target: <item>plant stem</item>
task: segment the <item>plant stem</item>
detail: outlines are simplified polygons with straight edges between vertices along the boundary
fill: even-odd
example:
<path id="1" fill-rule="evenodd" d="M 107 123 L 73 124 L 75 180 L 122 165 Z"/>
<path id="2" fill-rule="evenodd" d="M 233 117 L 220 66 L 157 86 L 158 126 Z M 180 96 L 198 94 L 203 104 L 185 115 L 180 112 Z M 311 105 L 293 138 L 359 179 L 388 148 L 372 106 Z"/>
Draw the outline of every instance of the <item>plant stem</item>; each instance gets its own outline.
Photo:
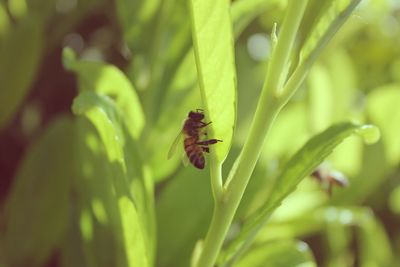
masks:
<path id="1" fill-rule="evenodd" d="M 223 192 L 222 179 L 222 172 L 221 174 L 222 168 L 221 163 L 216 161 L 215 156 L 215 154 L 212 154 L 210 162 L 210 168 L 211 184 L 214 201 L 218 201 L 221 197 Z"/>
<path id="2" fill-rule="evenodd" d="M 282 74 L 286 73 L 285 69 L 305 8 L 307 4 L 308 0 L 299 0 L 297 1 L 289 1 L 289 5 L 281 31 L 268 68 L 267 75 L 249 134 L 235 165 L 232 169 L 225 185 L 225 189 L 219 199 L 216 199 L 213 216 L 204 244 L 202 252 L 197 263 L 197 267 L 212 267 L 215 263 L 220 250 L 233 218 L 258 159 L 261 153 L 265 138 L 276 117 L 284 104 L 275 97 L 283 79 Z"/>

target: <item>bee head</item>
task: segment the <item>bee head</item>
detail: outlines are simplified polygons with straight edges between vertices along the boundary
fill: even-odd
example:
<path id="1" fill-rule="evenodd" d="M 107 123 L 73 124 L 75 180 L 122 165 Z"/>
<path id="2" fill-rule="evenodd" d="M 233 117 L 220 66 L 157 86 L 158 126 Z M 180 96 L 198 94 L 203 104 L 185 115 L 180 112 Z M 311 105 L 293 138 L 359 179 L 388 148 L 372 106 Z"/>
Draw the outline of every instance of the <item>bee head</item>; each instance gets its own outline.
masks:
<path id="1" fill-rule="evenodd" d="M 203 119 L 204 119 L 204 116 L 203 112 L 199 111 L 190 111 L 188 115 L 188 117 L 194 120 L 199 121 Z"/>

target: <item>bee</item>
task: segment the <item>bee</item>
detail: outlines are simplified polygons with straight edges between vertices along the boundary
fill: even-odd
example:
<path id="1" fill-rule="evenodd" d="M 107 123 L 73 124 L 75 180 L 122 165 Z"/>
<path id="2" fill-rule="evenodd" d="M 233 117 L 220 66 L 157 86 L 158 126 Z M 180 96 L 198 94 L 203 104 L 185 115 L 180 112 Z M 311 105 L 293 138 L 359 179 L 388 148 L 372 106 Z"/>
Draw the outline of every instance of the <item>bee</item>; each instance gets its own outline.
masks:
<path id="1" fill-rule="evenodd" d="M 207 135 L 206 131 L 201 131 L 208 125 L 212 123 L 210 122 L 206 123 L 203 121 L 204 117 L 204 113 L 202 109 L 198 109 L 195 111 L 190 111 L 177 138 L 176 138 L 169 151 L 168 155 L 168 159 L 171 158 L 175 151 L 177 146 L 180 141 L 182 136 L 184 137 L 183 145 L 185 153 L 187 158 L 193 166 L 199 169 L 204 169 L 205 165 L 205 161 L 204 152 L 209 153 L 209 146 L 223 141 L 216 139 L 201 140 L 202 135 Z"/>
<path id="2" fill-rule="evenodd" d="M 348 180 L 342 173 L 338 171 L 334 171 L 324 170 L 324 169 L 320 167 L 315 170 L 314 171 L 311 175 L 314 178 L 319 182 L 324 190 L 331 196 L 333 186 L 346 187 L 350 184 Z"/>

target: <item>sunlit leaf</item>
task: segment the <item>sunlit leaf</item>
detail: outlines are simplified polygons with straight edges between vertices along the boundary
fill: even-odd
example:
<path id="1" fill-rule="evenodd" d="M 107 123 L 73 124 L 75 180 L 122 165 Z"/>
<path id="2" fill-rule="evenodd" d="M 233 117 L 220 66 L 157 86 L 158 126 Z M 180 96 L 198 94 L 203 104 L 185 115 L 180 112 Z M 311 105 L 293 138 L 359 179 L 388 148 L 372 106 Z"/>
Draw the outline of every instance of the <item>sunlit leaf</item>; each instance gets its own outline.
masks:
<path id="1" fill-rule="evenodd" d="M 73 174 L 74 159 L 73 152 L 73 124 L 70 119 L 60 118 L 49 127 L 39 139 L 28 151 L 19 169 L 9 195 L 6 206 L 5 256 L 10 266 L 41 266 L 46 262 L 62 241 L 67 227 L 70 180 Z"/>
<path id="2" fill-rule="evenodd" d="M 346 138 L 355 133 L 362 134 L 362 132 L 369 131 L 369 129 L 373 129 L 373 126 L 369 125 L 362 126 L 350 123 L 341 123 L 330 127 L 326 130 L 310 139 L 284 166 L 275 186 L 270 199 L 263 208 L 264 212 L 270 213 L 270 208 L 274 208 L 275 205 L 280 205 L 280 203 L 289 193 L 293 191 L 301 180 L 312 172 L 333 150 L 337 146 Z"/>
<path id="3" fill-rule="evenodd" d="M 127 253 L 128 266 L 132 267 L 139 266 L 150 266 L 148 259 L 145 255 L 147 254 L 146 249 L 144 245 L 144 241 L 139 222 L 138 215 L 134 206 L 132 202 L 129 198 L 125 197 L 121 197 L 119 200 L 119 208 L 121 216 L 122 226 L 123 231 L 122 235 L 124 239 L 125 248 Z"/>
<path id="4" fill-rule="evenodd" d="M 165 161 L 165 155 L 170 147 L 177 133 L 181 129 L 183 119 L 186 117 L 189 110 L 193 110 L 202 106 L 199 92 L 193 92 L 196 87 L 196 79 L 195 60 L 193 54 L 193 48 L 184 55 L 177 68 L 175 74 L 169 86 L 163 102 L 168 104 L 161 107 L 161 111 L 152 135 L 149 139 L 149 146 L 154 152 L 151 157 L 151 165 L 155 167 L 154 175 L 157 180 L 166 179 L 168 174 L 175 170 L 179 160 L 175 158 L 169 161 Z M 242 31 L 253 19 L 270 5 L 272 1 L 267 2 L 258 0 L 246 1 L 236 1 L 232 3 L 231 12 L 234 31 L 234 38 L 237 39 Z M 263 78 L 265 74 L 265 68 L 261 65 L 262 74 Z M 251 95 L 256 95 L 257 90 L 254 90 Z M 162 138 L 155 138 L 155 136 L 162 136 Z M 241 102 L 246 104 L 246 100 Z M 246 93 L 247 98 L 250 95 Z"/>
<path id="5" fill-rule="evenodd" d="M 118 109 L 124 114 L 123 119 L 127 126 L 131 135 L 136 139 L 139 137 L 144 126 L 145 120 L 141 104 L 135 90 L 123 72 L 114 66 L 98 62 L 93 62 L 81 60 L 77 60 L 75 55 L 70 47 L 63 50 L 63 61 L 65 68 L 75 72 L 78 77 L 80 90 L 91 90 L 108 96 L 114 100 Z"/>
<path id="6" fill-rule="evenodd" d="M 227 249 L 223 262 L 228 262 L 240 251 L 246 248 L 254 238 L 255 235 L 266 222 L 274 210 L 279 207 L 284 198 L 293 191 L 303 178 L 310 174 L 332 151 L 335 147 L 339 145 L 344 139 L 353 134 L 358 133 L 362 135 L 374 128 L 371 126 L 361 126 L 350 123 L 342 123 L 330 127 L 326 130 L 310 139 L 283 167 L 276 184 L 273 189 L 270 197 L 261 208 L 257 211 L 246 222 L 237 238 Z"/>
<path id="7" fill-rule="evenodd" d="M 139 170 L 130 167 L 126 169 L 117 161 L 110 160 L 109 151 L 119 143 L 108 145 L 109 139 L 102 139 L 102 130 L 118 126 L 118 121 L 113 121 L 113 126 L 105 121 L 113 119 L 106 117 L 113 113 L 104 111 L 106 116 L 98 116 L 96 120 L 86 119 L 86 115 L 77 118 L 75 139 L 76 157 L 76 170 L 72 190 L 75 196 L 72 201 L 68 235 L 63 243 L 61 261 L 64 267 L 74 263 L 78 266 L 100 267 L 113 266 L 121 267 L 130 266 L 151 266 L 152 249 L 150 243 L 150 235 L 145 224 L 146 218 L 139 210 L 143 209 L 144 204 L 139 193 L 146 195 L 136 181 L 141 179 Z M 100 109 L 106 109 L 111 110 L 115 107 L 108 102 L 96 103 Z M 147 212 L 151 214 L 153 207 L 148 207 Z M 85 92 L 80 95 L 91 94 L 96 94 L 93 92 Z M 132 196 L 132 192 L 139 194 Z"/>
<path id="8" fill-rule="evenodd" d="M 215 148 L 216 158 L 218 162 L 222 162 L 226 157 L 231 145 L 233 131 L 236 115 L 236 78 L 233 47 L 233 39 L 229 8 L 230 1 L 226 0 L 219 1 L 201 0 L 191 0 L 192 30 L 194 47 L 198 77 L 203 103 L 203 107 L 205 111 L 207 120 L 211 121 L 209 137 L 223 140 L 223 142 L 218 144 Z"/>
<path id="9" fill-rule="evenodd" d="M 120 182 L 127 182 L 126 186 L 133 198 L 143 232 L 150 265 L 153 260 L 155 248 L 155 228 L 153 182 L 149 171 L 143 162 L 141 154 L 141 149 L 136 142 L 144 126 L 144 117 L 139 100 L 129 81 L 120 70 L 113 66 L 104 64 L 77 60 L 71 49 L 64 49 L 63 56 L 64 64 L 67 68 L 76 72 L 78 76 L 81 93 L 74 101 L 73 110 L 76 114 L 84 115 L 95 125 L 105 147 L 109 160 L 118 162 L 122 168 Z"/>
<path id="10" fill-rule="evenodd" d="M 322 8 L 323 12 L 319 14 L 320 18 L 315 23 L 306 40 L 300 44 L 299 63 L 294 69 L 283 90 L 283 98 L 289 98 L 291 93 L 297 90 L 302 83 L 309 71 L 311 67 L 331 39 L 340 28 L 347 20 L 361 0 L 340 0 L 338 1 L 331 1 L 331 4 L 326 7 Z"/>
<path id="11" fill-rule="evenodd" d="M 306 243 L 300 241 L 288 240 L 281 240 L 258 245 L 250 249 L 241 259 L 238 263 L 233 266 L 238 267 L 250 267 L 279 266 L 308 267 L 317 267 L 312 252 Z"/>
<path id="12" fill-rule="evenodd" d="M 124 139 L 117 115 L 112 108 L 113 104 L 109 98 L 90 91 L 85 91 L 78 96 L 74 101 L 72 109 L 76 115 L 85 115 L 95 126 L 98 130 L 106 149 L 110 161 L 118 161 L 125 169 L 125 163 L 123 149 Z"/>
<path id="13" fill-rule="evenodd" d="M 138 152 L 139 148 L 134 139 L 130 135 L 117 106 L 108 96 L 91 91 L 82 91 L 74 101 L 73 108 L 74 113 L 86 117 L 94 126 L 102 142 L 96 141 L 96 134 L 88 139 L 85 132 L 79 137 L 87 140 L 85 145 L 79 147 L 89 147 L 83 151 L 82 159 L 78 161 L 86 164 L 80 168 L 83 181 L 87 181 L 86 188 L 81 194 L 91 196 L 90 201 L 82 202 L 82 212 L 88 209 L 93 209 L 86 218 L 95 218 L 90 220 L 84 220 L 85 224 L 79 225 L 83 233 L 92 228 L 102 230 L 96 224 L 111 224 L 114 228 L 116 239 L 107 241 L 108 235 L 107 230 L 102 234 L 93 235 L 97 238 L 106 238 L 99 243 L 114 242 L 115 246 L 123 248 L 118 254 L 102 253 L 103 261 L 93 246 L 98 243 L 88 238 L 86 248 L 89 262 L 94 262 L 92 266 L 97 266 L 96 262 L 107 265 L 107 260 L 117 260 L 117 266 L 150 266 L 154 257 L 155 237 L 153 188 L 152 179 L 142 162 L 141 157 Z M 90 221 L 95 219 L 99 222 L 88 228 L 84 225 L 91 225 Z M 96 181 L 90 182 L 94 178 L 103 180 L 100 187 Z M 124 254 L 126 252 L 127 262 L 123 262 Z M 120 204 L 120 198 L 125 198 L 124 203 Z M 131 203 L 127 205 L 128 198 Z M 93 159 L 87 161 L 88 157 Z M 126 224 L 131 225 L 129 229 Z M 82 222 L 82 215 L 79 216 Z M 122 229 L 118 226 L 122 224 Z"/>
<path id="14" fill-rule="evenodd" d="M 309 25 L 302 26 L 309 32 L 305 33 L 306 39 L 304 44 L 301 49 L 300 55 L 300 59 L 303 60 L 307 58 L 318 49 L 326 44 L 327 38 L 331 38 L 338 29 L 344 23 L 361 0 L 341 0 L 335 1 L 329 0 L 322 3 L 319 1 L 312 1 L 309 6 L 305 17 L 311 19 L 305 20 Z M 307 16 L 307 12 L 312 12 L 312 16 Z"/>

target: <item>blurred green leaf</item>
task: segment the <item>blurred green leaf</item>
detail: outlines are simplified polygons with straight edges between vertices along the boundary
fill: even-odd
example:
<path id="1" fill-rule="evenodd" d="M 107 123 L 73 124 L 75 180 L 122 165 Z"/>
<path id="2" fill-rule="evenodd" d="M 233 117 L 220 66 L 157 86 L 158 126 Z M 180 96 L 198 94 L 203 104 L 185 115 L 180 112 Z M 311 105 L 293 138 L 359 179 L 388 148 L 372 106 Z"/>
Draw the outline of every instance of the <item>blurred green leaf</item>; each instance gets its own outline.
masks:
<path id="1" fill-rule="evenodd" d="M 312 132 L 319 132 L 328 127 L 332 122 L 333 113 L 335 108 L 335 105 L 332 100 L 332 91 L 331 80 L 329 74 L 326 69 L 322 65 L 315 64 L 312 69 L 311 69 L 307 79 L 308 83 L 308 102 L 310 121 Z"/>
<path id="2" fill-rule="evenodd" d="M 264 146 L 263 153 L 261 156 L 260 160 L 263 160 L 264 164 L 274 164 L 270 161 L 275 161 L 287 156 L 293 151 L 293 148 L 299 148 L 307 139 L 309 135 L 309 131 L 307 128 L 307 108 L 305 103 L 292 102 L 285 106 L 276 120 L 269 134 Z M 293 135 L 293 131 L 295 131 L 296 135 Z"/>
<path id="3" fill-rule="evenodd" d="M 35 76 L 44 45 L 42 33 L 42 26 L 39 19 L 32 17 L 26 17 L 8 29 L 6 34 L 0 37 L 0 78 L 2 90 L 0 90 L 0 128 L 4 127 L 11 119 L 23 101 Z"/>
<path id="4" fill-rule="evenodd" d="M 75 184 L 79 185 L 78 195 L 84 198 L 77 203 L 73 229 L 79 228 L 82 236 L 68 241 L 64 248 L 63 264 L 67 265 L 71 263 L 82 264 L 89 266 L 151 266 L 154 260 L 155 246 L 155 228 L 153 186 L 151 174 L 143 163 L 137 140 L 143 125 L 130 125 L 132 117 L 144 119 L 138 99 L 129 82 L 117 68 L 105 64 L 81 61 L 76 60 L 72 50 L 66 48 L 63 52 L 64 65 L 77 73 L 81 92 L 75 99 L 72 108 L 74 113 L 88 119 L 95 128 L 89 126 L 81 117 L 78 121 L 79 134 L 77 139 L 80 156 L 78 167 L 78 176 Z M 74 256 L 74 248 L 77 242 L 84 252 L 84 261 L 78 263 L 69 257 Z"/>
<path id="5" fill-rule="evenodd" d="M 397 105 L 400 101 L 400 85 L 396 84 L 390 84 L 392 85 L 387 85 L 377 88 L 367 96 L 367 110 L 372 122 L 380 128 L 382 133 L 382 139 L 385 149 L 385 154 L 389 162 L 394 165 L 399 163 L 400 157 L 400 140 L 399 136 L 400 128 L 400 110 Z"/>
<path id="6" fill-rule="evenodd" d="M 123 73 L 123 72 L 114 66 L 98 62 L 93 62 L 81 60 L 77 60 L 73 51 L 69 48 L 65 48 L 63 51 L 63 61 L 65 68 L 75 72 L 78 77 L 80 90 L 85 90 L 94 91 L 106 95 L 114 100 L 116 106 L 124 116 L 122 117 L 131 135 L 134 139 L 138 139 L 141 133 L 145 123 L 145 119 L 141 105 L 141 104 L 135 90 L 132 86 L 130 82 Z"/>
<path id="7" fill-rule="evenodd" d="M 127 253 L 123 238 L 122 217 L 119 211 L 118 198 L 126 194 L 127 190 L 124 173 L 120 164 L 110 162 L 102 139 L 94 126 L 85 117 L 77 117 L 76 122 L 75 142 L 76 156 L 76 172 L 72 180 L 72 192 L 73 196 L 71 200 L 69 228 L 61 252 L 61 262 L 66 266 L 73 264 L 78 266 L 99 267 L 114 266 L 119 267 L 128 266 Z M 144 244 L 138 242 L 138 247 Z M 131 225 L 137 225 L 133 221 Z"/>
<path id="8" fill-rule="evenodd" d="M 364 220 L 360 228 L 358 228 L 357 242 L 359 246 L 360 266 L 390 266 L 393 257 L 393 253 L 390 241 L 388 237 L 382 224 L 370 213 Z"/>
<path id="9" fill-rule="evenodd" d="M 303 178 L 310 174 L 332 151 L 336 147 L 347 137 L 355 133 L 362 133 L 369 130 L 370 126 L 361 126 L 350 123 L 342 123 L 330 127 L 326 130 L 310 139 L 283 167 L 276 184 L 273 188 L 271 195 L 264 205 L 251 216 L 245 223 L 235 241 L 232 242 L 225 252 L 223 258 L 222 262 L 228 262 L 232 260 L 238 252 L 245 249 L 254 238 L 256 234 L 266 222 L 275 209 L 280 206 L 282 201 L 293 191 Z"/>
<path id="10" fill-rule="evenodd" d="M 141 232 L 141 227 L 139 221 L 138 215 L 134 206 L 131 200 L 127 197 L 122 196 L 119 200 L 119 210 L 121 215 L 122 223 L 122 234 L 124 241 L 128 262 L 128 266 L 134 267 L 135 266 L 151 266 L 148 258 L 146 254 L 148 253 L 145 246 L 144 238 Z"/>
<path id="11" fill-rule="evenodd" d="M 148 32 L 153 31 L 149 37 L 150 41 L 146 42 L 140 41 L 145 45 L 143 53 L 145 53 L 143 60 L 137 60 L 138 55 L 134 50 L 135 59 L 132 63 L 133 70 L 132 79 L 143 85 L 139 88 L 144 90 L 143 95 L 144 103 L 148 120 L 155 121 L 162 111 L 162 106 L 168 103 L 165 97 L 171 87 L 171 83 L 177 75 L 179 67 L 186 56 L 192 45 L 190 35 L 190 17 L 187 15 L 189 11 L 189 2 L 185 0 L 166 0 L 161 2 L 159 11 L 154 20 L 152 28 Z M 146 76 L 146 68 L 150 64 L 148 73 Z M 151 42 L 151 46 L 147 45 Z"/>
<path id="12" fill-rule="evenodd" d="M 363 147 L 362 154 L 362 164 L 358 173 L 351 177 L 350 186 L 337 191 L 333 195 L 331 201 L 332 204 L 343 205 L 350 203 L 364 203 L 385 181 L 384 177 L 387 177 L 388 172 L 390 171 L 390 167 L 384 155 L 384 148 L 381 139 L 379 142 L 373 145 Z"/>
<path id="13" fill-rule="evenodd" d="M 13 18 L 17 20 L 25 16 L 27 12 L 28 7 L 26 1 L 27 0 L 10 0 L 9 2 L 8 0 L 8 5 L 10 12 Z"/>
<path id="14" fill-rule="evenodd" d="M 207 120 L 212 122 L 209 128 L 209 137 L 224 140 L 214 148 L 217 162 L 223 162 L 227 155 L 232 141 L 233 132 L 236 116 L 236 75 L 234 57 L 234 51 L 232 29 L 229 10 L 230 1 L 226 0 L 220 1 L 191 0 L 192 30 L 195 55 L 201 94 L 203 102 L 203 106 Z"/>
<path id="15" fill-rule="evenodd" d="M 234 265 L 236 267 L 261 267 L 268 266 L 285 267 L 289 266 L 294 267 L 313 267 L 317 266 L 314 259 L 312 252 L 306 243 L 300 241 L 288 240 L 281 240 L 276 242 L 276 241 L 258 245 L 251 248 L 243 257 L 239 262 Z"/>
<path id="16" fill-rule="evenodd" d="M 330 224 L 325 227 L 324 238 L 327 244 L 327 253 L 326 257 L 327 267 L 344 266 L 351 266 L 354 260 L 352 256 L 349 252 L 349 249 L 351 245 L 352 237 L 352 230 L 336 224 Z"/>
<path id="17" fill-rule="evenodd" d="M 162 189 L 157 200 L 157 225 L 158 229 L 157 254 L 157 266 L 162 267 L 167 267 L 171 266 L 178 267 L 185 267 L 189 266 L 189 260 L 192 252 L 197 241 L 205 235 L 211 216 L 213 206 L 209 180 L 203 178 L 208 175 L 193 168 L 184 168 Z"/>
<path id="18" fill-rule="evenodd" d="M 266 11 L 269 7 L 281 0 L 272 0 L 268 1 L 260 0 L 237 0 L 232 3 L 231 8 L 231 15 L 233 23 L 234 35 L 236 36 L 240 35 L 245 28 L 252 20 Z"/>
<path id="19" fill-rule="evenodd" d="M 310 2 L 307 10 L 305 16 L 307 18 L 301 28 L 306 31 L 303 36 L 307 36 L 301 49 L 300 56 L 300 60 L 302 61 L 313 55 L 314 52 L 324 46 L 327 38 L 331 38 L 348 17 L 361 0 L 337 0 L 335 1 L 331 0 L 322 2 L 315 0 Z"/>
<path id="20" fill-rule="evenodd" d="M 337 146 L 346 138 L 356 133 L 361 134 L 374 126 L 368 125 L 362 126 L 350 123 L 341 123 L 331 126 L 326 130 L 310 139 L 286 164 L 283 168 L 272 194 L 264 209 L 265 212 L 269 213 L 271 208 L 280 203 L 289 193 L 293 191 L 298 184 L 303 178 L 311 173 L 333 150 Z"/>
<path id="21" fill-rule="evenodd" d="M 125 152 L 119 143 L 112 143 L 108 138 L 102 139 L 102 132 L 108 130 L 109 135 L 115 133 L 109 128 L 122 128 L 118 121 L 112 119 L 112 114 L 116 113 L 115 109 L 110 100 L 101 102 L 100 97 L 93 92 L 83 92 L 80 96 L 80 101 L 87 100 L 90 96 L 95 100 L 93 106 L 98 105 L 97 111 L 93 113 L 93 120 L 87 115 L 92 124 L 83 117 L 77 117 L 75 146 L 77 155 L 76 160 L 76 173 L 74 177 L 72 191 L 74 196 L 71 208 L 71 218 L 67 237 L 63 243 L 61 261 L 64 266 L 91 266 L 95 267 L 108 266 L 151 266 L 154 241 L 149 229 L 154 226 L 154 222 L 148 220 L 143 212 L 144 206 L 149 203 L 142 203 L 149 200 L 142 195 L 147 196 L 140 184 L 142 178 L 141 170 L 135 169 L 136 165 L 140 166 L 139 157 L 135 159 L 134 167 L 129 166 L 125 169 L 120 162 L 110 159 L 109 155 L 116 149 Z M 153 207 L 147 206 L 146 214 L 151 217 Z M 131 151 L 132 155 L 126 158 L 131 159 L 135 153 Z M 125 166 L 125 157 L 122 157 Z M 124 132 L 126 138 L 128 132 Z M 129 150 L 133 148 L 129 144 Z M 76 258 L 78 254 L 82 258 Z M 144 224 L 148 221 L 149 225 Z"/>
<path id="22" fill-rule="evenodd" d="M 32 146 L 28 151 L 19 168 L 8 198 L 6 205 L 5 255 L 10 266 L 42 266 L 60 245 L 66 231 L 68 215 L 68 202 L 70 186 L 70 180 L 73 175 L 74 158 L 73 153 L 73 124 L 69 118 L 59 118 L 47 128 L 43 135 Z"/>
<path id="23" fill-rule="evenodd" d="M 400 214 L 400 186 L 397 186 L 397 187 L 393 189 L 390 195 L 389 200 L 389 204 L 388 202 L 390 209 L 391 207 L 392 212 L 396 214 Z"/>
<path id="24" fill-rule="evenodd" d="M 6 10 L 4 6 L 0 4 L 0 51 L 2 51 L 3 43 L 4 40 L 3 40 L 9 30 L 10 26 L 10 20 Z"/>
<path id="25" fill-rule="evenodd" d="M 102 140 L 105 146 L 108 157 L 111 162 L 116 161 L 120 163 L 124 170 L 126 169 L 123 150 L 123 146 L 125 141 L 120 126 L 117 115 L 113 108 L 113 102 L 107 97 L 91 91 L 84 91 L 75 99 L 72 107 L 73 111 L 76 115 L 85 115 L 95 126 L 98 130 Z"/>
<path id="26" fill-rule="evenodd" d="M 78 75 L 80 88 L 82 92 L 74 101 L 73 108 L 74 112 L 78 114 L 85 114 L 92 122 L 96 127 L 105 145 L 108 156 L 111 161 L 118 161 L 126 174 L 136 205 L 143 228 L 146 232 L 145 239 L 148 244 L 148 254 L 154 255 L 155 239 L 155 228 L 153 190 L 152 178 L 149 174 L 149 170 L 143 163 L 140 150 L 144 148 L 139 147 L 136 141 L 141 133 L 145 122 L 145 118 L 137 95 L 130 83 L 123 73 L 115 67 L 110 65 L 80 60 L 76 60 L 75 55 L 72 50 L 67 48 L 63 52 L 63 61 L 66 68 L 74 71 Z"/>
<path id="27" fill-rule="evenodd" d="M 325 51 L 331 55 L 327 58 L 326 69 L 329 73 L 332 101 L 332 118 L 335 123 L 346 118 L 356 119 L 361 120 L 360 116 L 361 110 L 359 102 L 361 97 L 361 91 L 358 91 L 359 85 L 352 55 L 344 49 L 333 47 L 335 48 Z"/>
<path id="28" fill-rule="evenodd" d="M 138 46 L 144 44 L 143 37 L 146 33 L 146 27 L 148 27 L 159 6 L 159 5 L 162 2 L 159 0 L 135 1 L 123 0 L 116 0 L 116 9 L 119 21 L 122 27 L 123 31 L 124 38 L 128 43 L 129 46 L 135 50 Z"/>
<path id="29" fill-rule="evenodd" d="M 280 205 L 280 203 L 289 193 L 293 191 L 301 180 L 312 172 L 333 150 L 337 146 L 346 138 L 356 133 L 361 133 L 369 129 L 372 126 L 368 125 L 362 126 L 350 123 L 341 123 L 332 126 L 309 140 L 285 165 L 274 188 L 273 192 L 269 200 L 263 208 L 264 212 L 270 213 L 270 208 L 274 209 L 274 205 Z"/>

